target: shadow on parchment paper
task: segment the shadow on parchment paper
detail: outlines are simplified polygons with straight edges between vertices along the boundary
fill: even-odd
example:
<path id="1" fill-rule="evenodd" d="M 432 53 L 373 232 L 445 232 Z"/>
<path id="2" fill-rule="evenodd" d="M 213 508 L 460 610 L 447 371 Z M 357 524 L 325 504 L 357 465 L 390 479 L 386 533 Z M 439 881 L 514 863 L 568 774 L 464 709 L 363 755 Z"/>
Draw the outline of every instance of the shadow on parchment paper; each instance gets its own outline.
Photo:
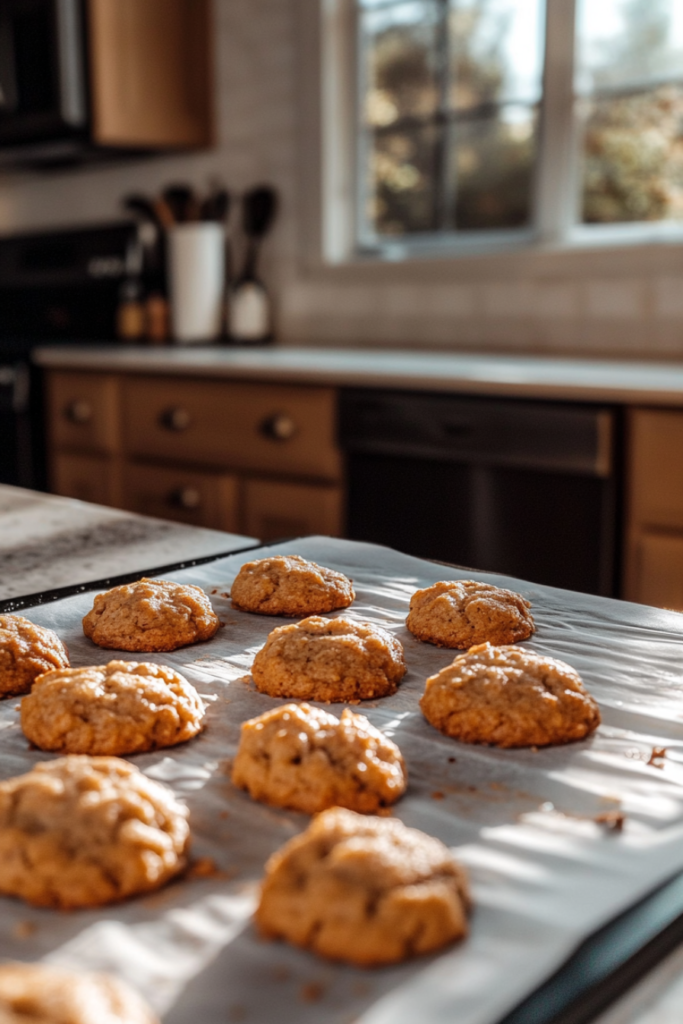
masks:
<path id="1" fill-rule="evenodd" d="M 164 1024 L 186 1024 L 189 1020 L 208 1024 L 274 1024 L 319 1024 L 322 1019 L 328 1024 L 350 1024 L 383 996 L 429 966 L 436 957 L 423 957 L 407 964 L 376 969 L 363 969 L 329 963 L 308 952 L 281 943 L 262 941 L 250 924 L 218 956 L 206 969 L 191 980 L 174 1005 L 164 1016 Z"/>

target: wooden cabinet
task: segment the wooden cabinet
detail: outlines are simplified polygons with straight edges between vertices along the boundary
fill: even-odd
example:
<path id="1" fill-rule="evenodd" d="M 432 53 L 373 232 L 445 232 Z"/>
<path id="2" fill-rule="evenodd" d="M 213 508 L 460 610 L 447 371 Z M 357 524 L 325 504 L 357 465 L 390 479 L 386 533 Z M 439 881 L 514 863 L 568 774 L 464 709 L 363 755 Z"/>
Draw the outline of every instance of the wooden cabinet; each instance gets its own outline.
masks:
<path id="1" fill-rule="evenodd" d="M 627 421 L 627 507 L 626 554 L 624 596 L 628 599 L 652 605 L 683 611 L 683 410 L 631 409 Z"/>
<path id="2" fill-rule="evenodd" d="M 208 0 L 87 0 L 93 142 L 108 147 L 143 148 L 202 147 L 212 143 L 212 86 L 210 8 Z"/>
<path id="3" fill-rule="evenodd" d="M 48 373 L 48 410 L 52 488 L 56 493 L 200 526 L 249 534 L 265 540 L 314 533 L 340 535 L 342 528 L 341 456 L 336 446 L 336 393 L 332 388 L 58 371 Z"/>
<path id="4" fill-rule="evenodd" d="M 63 450 L 96 453 L 102 455 L 113 455 L 120 450 L 119 431 L 118 388 L 116 378 L 83 373 L 62 373 L 49 375 L 47 390 L 50 441 L 56 450 Z"/>
<path id="5" fill-rule="evenodd" d="M 122 507 L 134 512 L 159 518 L 172 519 L 194 525 L 234 532 L 240 531 L 239 498 L 239 480 L 234 474 L 199 472 L 183 468 L 169 468 L 144 464 L 125 463 L 122 474 Z"/>
<path id="6" fill-rule="evenodd" d="M 332 389 L 232 382 L 126 379 L 122 383 L 124 437 L 127 451 L 138 457 L 181 460 L 201 464 L 336 480 L 340 473 L 340 457 L 335 445 L 335 395 Z"/>
<path id="7" fill-rule="evenodd" d="M 52 459 L 52 490 L 58 494 L 97 504 L 119 507 L 122 505 L 120 476 L 120 468 L 118 463 L 108 459 L 68 452 L 54 451 Z"/>
<path id="8" fill-rule="evenodd" d="M 244 491 L 244 528 L 246 533 L 266 541 L 284 537 L 293 537 L 314 534 L 337 536 L 341 534 L 341 512 L 342 496 L 340 487 L 258 480 L 246 480 Z"/>

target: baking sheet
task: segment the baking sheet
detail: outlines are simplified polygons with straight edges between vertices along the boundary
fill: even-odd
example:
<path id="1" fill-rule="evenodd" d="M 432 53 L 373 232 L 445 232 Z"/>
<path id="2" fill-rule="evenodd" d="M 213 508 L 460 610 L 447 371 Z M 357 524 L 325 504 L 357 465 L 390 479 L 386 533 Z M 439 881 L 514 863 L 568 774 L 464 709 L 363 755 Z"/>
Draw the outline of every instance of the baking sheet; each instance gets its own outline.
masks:
<path id="1" fill-rule="evenodd" d="M 351 575 L 358 599 L 344 614 L 385 625 L 403 640 L 409 670 L 396 695 L 359 708 L 399 743 L 409 766 L 409 790 L 393 812 L 407 824 L 441 837 L 470 868 L 476 906 L 469 939 L 439 955 L 374 972 L 325 963 L 307 952 L 258 939 L 250 920 L 264 861 L 272 851 L 307 825 L 306 816 L 263 807 L 232 787 L 226 769 L 236 749 L 240 723 L 278 703 L 256 692 L 247 675 L 254 654 L 279 619 L 237 613 L 223 596 L 249 552 L 171 575 L 207 588 L 226 627 L 209 643 L 146 659 L 173 664 L 195 684 L 208 703 L 208 726 L 202 736 L 181 747 L 131 758 L 144 772 L 170 785 L 190 806 L 195 857 L 212 857 L 220 874 L 181 880 L 156 894 L 99 911 L 59 913 L 0 898 L 0 956 L 111 970 L 137 986 L 170 1024 L 252 1022 L 400 1024 L 417 1021 L 493 1024 L 550 975 L 588 934 L 683 867 L 683 615 L 548 588 L 488 574 L 459 572 L 368 544 L 309 537 L 269 548 L 268 552 L 299 553 Z M 583 743 L 537 751 L 502 751 L 457 744 L 428 726 L 416 705 L 426 677 L 450 662 L 454 654 L 418 642 L 403 626 L 411 591 L 436 580 L 470 576 L 512 587 L 531 599 L 538 632 L 525 646 L 574 664 L 601 705 L 603 725 Z M 69 647 L 74 665 L 105 662 L 113 656 L 83 638 L 79 621 L 93 602 L 87 593 L 26 612 L 29 619 L 57 630 Z M 7 778 L 50 756 L 30 750 L 18 726 L 17 700 L 0 703 L 0 776 Z M 592 819 L 614 809 L 626 814 L 623 832 L 612 832 Z"/>

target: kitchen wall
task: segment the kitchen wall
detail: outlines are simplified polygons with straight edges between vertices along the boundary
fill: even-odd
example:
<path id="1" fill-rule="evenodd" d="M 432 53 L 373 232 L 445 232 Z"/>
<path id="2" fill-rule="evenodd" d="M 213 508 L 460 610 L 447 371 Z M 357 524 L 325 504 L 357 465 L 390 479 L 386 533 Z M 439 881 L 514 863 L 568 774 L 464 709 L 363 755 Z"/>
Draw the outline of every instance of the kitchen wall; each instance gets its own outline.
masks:
<path id="1" fill-rule="evenodd" d="M 683 358 L 683 248 L 664 244 L 637 250 L 567 255 L 550 251 L 519 256 L 473 258 L 445 264 L 430 260 L 415 270 L 398 266 L 381 270 L 309 272 L 304 269 L 300 249 L 301 228 L 296 209 L 308 198 L 297 190 L 300 169 L 296 0 L 215 0 L 219 146 L 210 153 L 130 161 L 122 164 L 56 172 L 4 172 L 0 177 L 0 232 L 95 221 L 117 216 L 120 196 L 133 189 L 153 191 L 169 181 L 189 179 L 199 187 L 216 174 L 237 192 L 258 182 L 273 182 L 282 193 L 282 215 L 266 249 L 264 271 L 277 296 L 280 338 L 310 344 L 394 344 L 493 350 Z"/>

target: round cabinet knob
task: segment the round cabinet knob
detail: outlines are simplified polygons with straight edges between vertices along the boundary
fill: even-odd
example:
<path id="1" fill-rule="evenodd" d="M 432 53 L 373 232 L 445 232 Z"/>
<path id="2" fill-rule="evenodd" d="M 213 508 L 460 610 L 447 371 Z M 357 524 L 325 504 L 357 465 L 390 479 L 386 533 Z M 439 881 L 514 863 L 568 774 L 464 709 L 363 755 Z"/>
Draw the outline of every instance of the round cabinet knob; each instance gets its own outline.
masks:
<path id="1" fill-rule="evenodd" d="M 201 492 L 196 488 L 189 486 L 170 492 L 169 499 L 171 505 L 187 510 L 193 510 L 199 508 L 201 504 Z"/>
<path id="2" fill-rule="evenodd" d="M 67 420 L 74 424 L 85 424 L 92 420 L 94 411 L 91 403 L 84 399 L 75 399 L 66 406 L 64 410 L 64 415 Z"/>
<path id="3" fill-rule="evenodd" d="M 285 441 L 291 439 L 297 432 L 297 426 L 294 420 L 287 413 L 277 413 L 265 418 L 259 425 L 259 432 L 267 438 L 277 441 Z"/>
<path id="4" fill-rule="evenodd" d="M 192 418 L 189 412 L 185 409 L 181 407 L 175 407 L 166 410 L 160 415 L 159 420 L 160 424 L 168 430 L 172 431 L 181 432 L 188 429 L 192 422 Z"/>

